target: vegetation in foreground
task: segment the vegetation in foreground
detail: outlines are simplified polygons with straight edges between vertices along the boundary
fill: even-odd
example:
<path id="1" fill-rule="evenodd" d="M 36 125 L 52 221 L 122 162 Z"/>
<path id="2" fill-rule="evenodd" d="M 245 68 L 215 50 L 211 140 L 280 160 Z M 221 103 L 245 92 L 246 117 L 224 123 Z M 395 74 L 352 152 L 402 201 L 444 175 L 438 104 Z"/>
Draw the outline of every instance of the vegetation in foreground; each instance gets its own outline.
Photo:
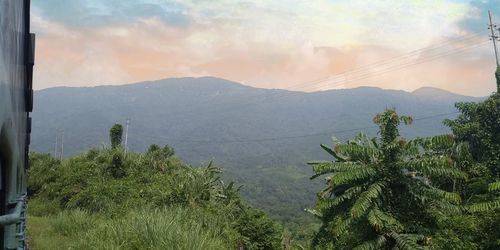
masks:
<path id="1" fill-rule="evenodd" d="M 53 249 L 54 244 L 61 243 L 58 248 L 87 249 L 232 249 L 242 245 L 247 249 L 279 249 L 282 241 L 282 228 L 270 219 L 261 211 L 250 207 L 243 202 L 234 183 L 225 184 L 219 177 L 221 170 L 212 166 L 197 168 L 186 165 L 177 158 L 172 148 L 152 145 L 145 154 L 127 153 L 120 147 L 121 127 L 115 125 L 110 134 L 113 148 L 92 149 L 80 155 L 61 161 L 46 154 L 30 154 L 31 165 L 28 183 L 30 224 L 28 228 L 29 242 L 32 249 Z"/>
<path id="2" fill-rule="evenodd" d="M 389 109 L 375 117 L 374 122 L 380 126 L 380 138 L 368 138 L 363 133 L 344 144 L 336 140 L 334 147 L 322 146 L 335 160 L 328 162 L 310 162 L 315 173 L 312 178 L 326 175 L 326 187 L 319 193 L 315 208 L 309 211 L 323 221 L 312 242 L 313 248 L 322 249 L 500 249 L 500 187 L 498 166 L 500 166 L 500 94 L 494 94 L 482 103 L 458 103 L 457 107 L 462 113 L 456 121 L 445 121 L 452 129 L 454 135 L 445 135 L 407 140 L 399 135 L 398 128 L 400 122 L 411 123 L 411 117 L 400 116 L 393 110 Z"/>
<path id="3" fill-rule="evenodd" d="M 445 121 L 454 134 L 407 140 L 399 135 L 400 122 L 410 124 L 412 118 L 400 115 L 390 109 L 376 116 L 373 121 L 380 126 L 380 138 L 370 138 L 362 134 L 344 144 L 336 140 L 334 147 L 322 146 L 334 159 L 328 162 L 311 162 L 315 174 L 312 178 L 326 175 L 326 187 L 318 193 L 316 207 L 310 211 L 321 220 L 321 227 L 310 240 L 312 249 L 500 249 L 500 238 L 500 95 L 495 93 L 482 103 L 457 103 L 457 107 L 462 113 L 458 119 Z M 226 185 L 219 178 L 220 170 L 211 166 L 204 168 L 193 168 L 182 163 L 171 148 L 152 145 L 145 154 L 125 153 L 121 147 L 121 126 L 115 126 L 111 132 L 112 149 L 94 149 L 64 161 L 57 160 L 48 155 L 32 154 L 29 184 L 30 244 L 35 249 L 71 248 L 78 249 L 234 249 L 242 246 L 246 249 L 260 249 L 301 248 L 282 235 L 282 228 L 260 211 L 245 205 L 233 183 Z M 500 73 L 497 72 L 497 83 L 500 90 Z"/>

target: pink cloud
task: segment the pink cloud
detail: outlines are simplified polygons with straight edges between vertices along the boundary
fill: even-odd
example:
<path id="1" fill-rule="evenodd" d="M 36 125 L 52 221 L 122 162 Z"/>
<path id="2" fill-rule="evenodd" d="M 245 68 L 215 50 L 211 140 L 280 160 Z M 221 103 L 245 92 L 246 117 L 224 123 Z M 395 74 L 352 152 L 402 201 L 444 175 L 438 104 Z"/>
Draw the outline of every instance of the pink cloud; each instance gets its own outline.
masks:
<path id="1" fill-rule="evenodd" d="M 316 46 L 309 41 L 282 44 L 253 39 L 243 40 L 240 34 L 227 33 L 227 25 L 210 25 L 198 24 L 181 28 L 169 26 L 154 18 L 146 19 L 128 26 L 111 26 L 76 30 L 38 18 L 33 18 L 34 26 L 40 30 L 37 43 L 37 62 L 35 74 L 36 88 L 64 85 L 77 86 L 90 86 L 104 84 L 120 84 L 171 77 L 198 76 L 210 75 L 244 83 L 252 86 L 270 88 L 285 88 L 307 91 L 322 90 L 332 88 L 348 88 L 367 85 L 395 89 L 401 89 L 410 91 L 422 86 L 433 86 L 464 94 L 477 95 L 485 95 L 494 90 L 491 63 L 484 53 L 484 48 L 422 64 L 415 65 L 383 74 L 384 68 L 371 67 L 345 75 L 338 74 L 405 53 L 389 46 L 362 45 L 328 46 Z M 428 58 L 433 55 L 419 53 L 409 59 L 416 60 Z M 309 81 L 329 76 L 332 80 L 315 84 Z M 449 50 L 465 44 L 456 43 L 444 48 Z"/>

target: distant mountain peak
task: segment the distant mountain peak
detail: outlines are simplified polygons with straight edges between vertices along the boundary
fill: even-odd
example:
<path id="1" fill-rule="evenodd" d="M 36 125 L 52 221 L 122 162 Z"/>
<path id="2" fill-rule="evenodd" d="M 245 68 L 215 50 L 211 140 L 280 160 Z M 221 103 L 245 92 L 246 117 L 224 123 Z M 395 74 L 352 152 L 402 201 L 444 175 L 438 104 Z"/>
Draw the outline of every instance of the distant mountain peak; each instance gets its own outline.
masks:
<path id="1" fill-rule="evenodd" d="M 413 91 L 412 93 L 416 95 L 429 96 L 461 96 L 461 95 L 442 89 L 434 87 L 426 86 L 422 87 L 421 87 Z"/>

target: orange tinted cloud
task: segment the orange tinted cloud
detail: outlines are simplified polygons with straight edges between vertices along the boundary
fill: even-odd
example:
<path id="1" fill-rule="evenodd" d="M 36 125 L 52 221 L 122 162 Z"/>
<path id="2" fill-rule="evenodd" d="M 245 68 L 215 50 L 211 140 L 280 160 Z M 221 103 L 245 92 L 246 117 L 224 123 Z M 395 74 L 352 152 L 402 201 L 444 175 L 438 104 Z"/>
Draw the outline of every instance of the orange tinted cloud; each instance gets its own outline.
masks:
<path id="1" fill-rule="evenodd" d="M 195 21 L 187 26 L 172 26 L 155 17 L 142 18 L 132 23 L 85 27 L 75 27 L 34 15 L 33 28 L 39 31 L 37 45 L 36 85 L 38 89 L 54 86 L 91 86 L 105 84 L 120 84 L 171 77 L 196 76 L 214 76 L 236 81 L 252 86 L 268 88 L 284 88 L 307 91 L 364 86 L 373 86 L 410 91 L 422 86 L 433 86 L 468 95 L 485 95 L 494 90 L 493 70 L 489 47 L 484 46 L 455 55 L 439 56 L 480 42 L 481 34 L 469 42 L 451 43 L 435 51 L 412 54 L 403 60 L 387 64 L 387 59 L 406 53 L 415 48 L 443 44 L 436 36 L 445 27 L 453 27 L 454 16 L 441 12 L 437 14 L 441 21 L 451 19 L 446 25 L 436 26 L 436 30 L 431 29 L 433 24 L 426 20 L 418 28 L 425 39 L 405 36 L 397 41 L 395 26 L 384 31 L 381 22 L 377 31 L 373 33 L 373 40 L 359 39 L 359 33 L 341 32 L 351 27 L 359 27 L 357 21 L 341 25 L 341 19 L 332 19 L 336 23 L 329 26 L 327 15 L 319 15 L 310 25 L 301 23 L 296 20 L 307 22 L 307 16 L 288 10 L 256 13 L 262 19 L 254 20 L 245 9 L 238 9 L 228 15 L 223 13 L 215 18 L 197 15 L 196 6 L 190 6 Z M 449 36 L 455 37 L 468 34 L 456 27 Z M 316 11 L 323 6 L 311 4 L 306 7 Z M 330 79 L 316 84 L 310 81 L 326 77 Z M 289 23 L 283 16 L 292 16 Z M 344 5 L 329 8 L 348 8 Z M 373 17 L 374 22 L 383 17 Z"/>

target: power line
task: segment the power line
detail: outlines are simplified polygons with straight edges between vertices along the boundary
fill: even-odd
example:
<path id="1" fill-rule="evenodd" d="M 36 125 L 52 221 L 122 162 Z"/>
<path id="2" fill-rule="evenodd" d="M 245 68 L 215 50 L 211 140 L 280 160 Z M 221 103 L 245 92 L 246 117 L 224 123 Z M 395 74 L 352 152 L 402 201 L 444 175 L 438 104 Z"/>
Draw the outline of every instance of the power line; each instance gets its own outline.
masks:
<path id="1" fill-rule="evenodd" d="M 339 130 L 326 131 L 307 134 L 303 134 L 290 136 L 270 137 L 266 138 L 252 139 L 247 139 L 219 140 L 193 140 L 188 138 L 183 140 L 177 141 L 178 144 L 183 143 L 209 143 L 211 144 L 216 143 L 220 144 L 229 143 L 247 143 L 256 142 L 275 141 L 293 139 L 312 137 L 323 135 L 334 134 L 338 134 L 357 131 L 360 131 L 368 129 L 378 128 L 377 124 L 372 126 L 360 127 L 351 129 Z M 445 113 L 431 115 L 413 119 L 413 121 L 425 120 L 440 117 L 451 115 L 460 113 L 457 111 L 453 112 Z"/>
<path id="2" fill-rule="evenodd" d="M 393 66 L 385 69 L 377 70 L 371 72 L 367 72 L 359 75 L 354 75 L 354 77 L 350 79 L 340 79 L 341 81 L 332 86 L 326 85 L 324 84 L 314 86 L 317 88 L 309 91 L 315 91 L 322 87 L 326 87 L 331 87 L 354 82 L 365 79 L 376 77 L 388 73 L 408 68 L 413 66 L 443 58 L 448 56 L 457 54 L 461 54 L 471 49 L 477 48 L 486 45 L 490 41 L 485 41 L 478 44 L 471 45 L 449 51 L 443 53 L 432 55 L 428 57 L 424 57 L 412 62 L 408 62 L 403 64 Z M 329 82 L 326 82 L 327 85 Z"/>
<path id="3" fill-rule="evenodd" d="M 402 59 L 414 55 L 419 52 L 421 53 L 436 50 L 440 48 L 446 47 L 446 45 L 462 41 L 469 41 L 481 34 L 483 32 L 477 32 L 459 38 L 446 41 L 437 46 L 431 46 L 415 50 L 407 53 L 374 63 L 362 66 L 358 68 L 346 71 L 336 75 L 305 82 L 291 86 L 291 87 L 295 87 L 307 84 L 312 87 L 317 86 L 322 83 L 327 82 L 335 77 L 339 77 L 339 75 L 344 75 L 348 72 L 362 72 L 362 69 L 377 66 L 386 65 L 392 63 L 397 59 Z M 382 75 L 383 74 L 394 71 L 435 60 L 450 55 L 462 53 L 469 49 L 476 48 L 484 45 L 487 42 L 483 42 L 478 44 L 470 44 L 442 53 L 422 57 L 412 62 L 407 62 L 403 64 L 395 65 L 388 68 L 368 73 L 362 73 L 354 76 L 354 78 L 337 83 L 335 85 L 348 83 Z M 290 139 L 308 137 L 336 133 L 342 133 L 355 131 L 365 129 L 375 128 L 378 126 L 368 127 L 337 131 L 324 132 L 309 134 L 280 137 L 263 138 L 248 140 L 193 140 L 189 138 L 176 142 L 178 143 L 238 143 L 257 142 Z M 265 99 L 270 99 L 273 95 L 276 97 L 283 97 L 291 94 L 295 94 L 297 92 L 282 90 L 284 91 L 275 92 L 268 95 L 263 95 Z M 240 103 L 240 106 L 244 106 L 255 103 L 253 99 L 250 103 Z M 425 117 L 414 120 L 429 119 L 437 116 L 432 116 L 428 118 Z M 452 112 L 454 113 L 438 114 L 438 116 L 453 114 L 458 112 Z M 214 112 L 221 113 L 221 109 L 218 109 Z M 172 119 L 177 119 L 180 117 L 169 117 Z M 234 109 L 234 105 L 227 108 Z"/>
<path id="4" fill-rule="evenodd" d="M 384 74 L 402 69 L 409 68 L 409 67 L 436 60 L 445 57 L 456 54 L 460 54 L 470 49 L 480 47 L 485 45 L 489 41 L 484 41 L 484 42 L 477 44 L 470 45 L 459 48 L 449 51 L 445 51 L 445 52 L 420 58 L 414 61 L 408 62 L 401 64 L 392 66 L 388 68 L 377 70 L 370 72 L 366 72 L 359 75 L 354 75 L 354 78 L 349 79 L 344 82 L 349 83 L 357 80 L 358 79 L 363 79 L 370 78 L 373 76 Z"/>
<path id="5" fill-rule="evenodd" d="M 337 73 L 332 76 L 326 77 L 329 81 L 332 77 L 336 77 L 363 71 L 372 67 L 377 67 L 393 63 L 398 60 L 411 59 L 411 57 L 418 55 L 422 53 L 436 50 L 447 47 L 451 44 L 462 41 L 466 41 L 474 39 L 479 37 L 484 34 L 484 30 L 479 32 L 475 32 L 455 39 L 451 39 L 446 41 L 444 41 L 437 46 L 433 45 L 418 49 L 402 54 L 392 57 L 386 58 L 382 60 L 372 63 L 360 66 L 356 68 L 347 70 Z M 299 85 L 294 85 L 290 86 L 291 88 L 302 86 L 303 84 Z"/>
<path id="6" fill-rule="evenodd" d="M 483 46 L 488 41 L 477 44 L 470 44 L 459 48 L 425 57 L 420 58 L 416 61 L 393 66 L 394 67 L 372 72 L 369 75 L 365 73 L 357 76 L 357 77 L 346 82 L 351 82 L 360 80 L 394 71 L 435 60 L 446 56 L 463 53 L 467 50 Z M 368 129 L 377 128 L 377 126 L 370 126 L 368 127 L 356 128 L 352 129 L 333 131 L 287 136 L 265 138 L 245 140 L 236 139 L 230 140 L 195 140 L 188 138 L 178 141 L 177 144 L 192 143 L 241 143 L 258 142 L 282 140 L 310 137 L 328 134 L 337 134 Z M 327 77 L 305 82 L 307 84 L 313 84 L 313 86 L 331 79 L 333 77 Z M 414 121 L 427 119 L 459 113 L 457 112 L 453 112 L 451 113 L 440 114 L 414 119 Z M 278 92 L 282 95 L 276 97 L 281 97 L 287 95 L 297 93 L 292 91 L 287 91 L 286 93 Z M 455 40 L 469 40 L 476 35 L 467 38 L 457 39 Z M 414 53 L 417 51 L 426 51 L 425 47 L 424 49 L 416 50 L 406 54 Z M 444 46 L 442 45 L 430 48 L 433 50 Z M 382 61 L 381 65 L 388 63 Z M 222 112 L 219 108 L 216 112 Z M 401 55 L 400 59 L 405 55 Z M 369 65 L 377 65 L 376 63 Z M 388 60 L 395 60 L 393 58 Z M 267 95 L 266 98 L 271 97 Z M 350 70 L 353 72 L 356 70 Z M 229 108 L 235 108 L 233 106 Z"/>
<path id="7" fill-rule="evenodd" d="M 473 44 L 441 53 L 430 56 L 420 58 L 416 61 L 398 65 L 396 65 L 391 68 L 384 69 L 377 71 L 368 73 L 364 73 L 357 76 L 355 75 L 350 79 L 345 80 L 342 82 L 338 82 L 333 85 L 328 86 L 330 87 L 334 87 L 357 81 L 382 75 L 391 72 L 404 69 L 412 66 L 432 61 L 448 56 L 465 52 L 467 50 L 483 46 L 489 41 L 485 41 L 478 44 Z M 259 103 L 271 99 L 278 99 L 283 97 L 292 95 L 298 93 L 294 91 L 281 90 L 281 91 L 272 93 L 268 95 L 263 95 L 263 98 L 260 100 L 252 100 L 245 102 L 238 103 L 237 107 L 245 107 L 250 104 Z M 325 85 L 317 85 L 322 83 L 338 75 L 335 75 L 327 78 L 318 79 L 313 81 L 309 81 L 306 83 L 313 83 L 309 86 L 314 87 L 320 87 Z M 222 113 L 224 109 L 220 109 L 221 108 L 204 113 L 206 115 L 212 113 Z M 185 114 L 175 117 L 171 117 L 171 119 L 177 119 L 194 115 L 192 114 Z M 236 107 L 234 106 L 228 106 L 225 109 L 233 109 Z"/>

